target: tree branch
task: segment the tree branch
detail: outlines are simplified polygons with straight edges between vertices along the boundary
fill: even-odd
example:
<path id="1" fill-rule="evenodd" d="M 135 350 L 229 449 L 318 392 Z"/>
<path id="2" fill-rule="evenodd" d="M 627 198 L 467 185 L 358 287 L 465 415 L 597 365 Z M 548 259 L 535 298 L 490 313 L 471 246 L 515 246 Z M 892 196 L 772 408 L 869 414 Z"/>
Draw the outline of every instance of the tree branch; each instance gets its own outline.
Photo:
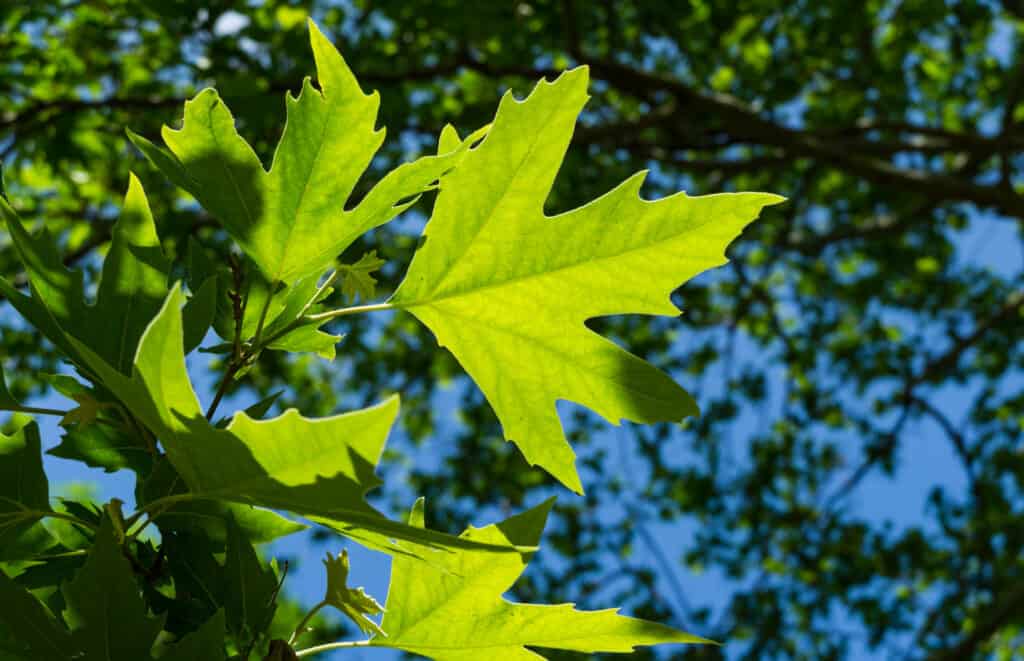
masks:
<path id="1" fill-rule="evenodd" d="M 983 611 L 983 618 L 967 636 L 958 644 L 950 648 L 936 651 L 927 657 L 927 661 L 959 661 L 972 658 L 979 648 L 1003 627 L 1007 625 L 1014 618 L 1024 612 L 1024 581 L 1005 593 L 1001 597 L 996 599 L 994 604 Z"/>

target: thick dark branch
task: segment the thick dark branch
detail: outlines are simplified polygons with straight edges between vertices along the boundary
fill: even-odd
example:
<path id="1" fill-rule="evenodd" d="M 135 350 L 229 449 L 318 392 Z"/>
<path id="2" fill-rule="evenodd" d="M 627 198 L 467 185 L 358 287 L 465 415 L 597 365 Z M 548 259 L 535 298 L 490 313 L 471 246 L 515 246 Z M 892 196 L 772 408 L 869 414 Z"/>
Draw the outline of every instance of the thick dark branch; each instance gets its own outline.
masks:
<path id="1" fill-rule="evenodd" d="M 791 128 L 764 117 L 731 96 L 698 90 L 679 80 L 667 78 L 610 60 L 597 60 L 590 63 L 595 76 L 604 79 L 622 90 L 653 103 L 658 92 L 667 92 L 675 98 L 681 111 L 696 111 L 711 117 L 722 124 L 731 135 L 760 144 L 782 148 L 788 155 L 808 157 L 838 165 L 846 171 L 883 185 L 890 185 L 905 191 L 922 193 L 935 201 L 970 202 L 1014 217 L 1024 217 L 1024 199 L 1006 187 L 978 184 L 968 178 L 895 166 L 891 162 L 874 156 L 879 148 L 869 140 L 834 140 L 815 131 Z M 405 71 L 366 73 L 360 78 L 369 85 L 428 80 L 451 75 L 464 67 L 491 76 L 519 76 L 532 79 L 558 76 L 557 70 L 523 66 L 496 66 L 477 60 L 467 52 L 450 61 L 436 66 Z M 0 121 L 0 128 L 16 129 L 18 125 L 53 110 L 71 112 L 101 108 L 152 108 L 179 104 L 183 99 L 167 98 L 115 98 L 95 101 L 70 99 L 38 103 Z M 995 150 L 991 141 L 966 134 L 957 134 L 958 148 L 966 148 L 969 144 Z M 277 82 L 269 87 L 268 93 L 291 89 L 293 84 Z M 914 127 L 917 134 L 933 130 L 923 127 Z M 914 151 L 914 143 L 907 143 L 906 150 Z M 903 147 L 889 145 L 886 150 Z M 949 139 L 949 132 L 941 132 Z"/>
<path id="2" fill-rule="evenodd" d="M 933 200 L 967 202 L 995 209 L 1007 215 L 1024 218 L 1024 198 L 1001 186 L 982 185 L 965 178 L 895 166 L 889 162 L 858 152 L 856 143 L 833 144 L 809 132 L 791 128 L 765 118 L 730 96 L 698 91 L 680 81 L 666 78 L 611 61 L 592 62 L 595 75 L 643 99 L 653 99 L 654 92 L 661 90 L 672 94 L 680 104 L 682 110 L 692 110 L 710 115 L 729 128 L 730 133 L 768 145 L 780 147 L 792 155 L 809 157 L 839 165 L 846 171 L 883 185 L 890 185 L 903 191 L 923 193 Z"/>

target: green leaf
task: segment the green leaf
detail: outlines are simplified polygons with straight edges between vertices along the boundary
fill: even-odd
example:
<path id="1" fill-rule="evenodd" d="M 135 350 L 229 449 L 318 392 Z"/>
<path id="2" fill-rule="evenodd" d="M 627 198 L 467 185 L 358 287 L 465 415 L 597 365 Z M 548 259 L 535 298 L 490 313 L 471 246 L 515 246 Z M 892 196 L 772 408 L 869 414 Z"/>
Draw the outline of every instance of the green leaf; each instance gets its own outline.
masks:
<path id="1" fill-rule="evenodd" d="M 372 274 L 386 264 L 385 260 L 378 258 L 376 249 L 363 255 L 356 263 L 349 265 L 342 264 L 339 268 L 339 273 L 342 279 L 342 293 L 351 303 L 358 297 L 365 301 L 375 298 L 377 281 Z"/>
<path id="2" fill-rule="evenodd" d="M 137 179 L 132 175 L 121 216 L 113 231 L 111 247 L 104 263 L 95 305 L 86 304 L 82 273 L 65 268 L 52 237 L 44 231 L 33 237 L 26 231 L 16 213 L 4 202 L 0 200 L 0 214 L 4 217 L 20 259 L 25 267 L 32 293 L 32 298 L 14 292 L 6 281 L 0 282 L 0 290 L 23 316 L 78 364 L 83 364 L 68 338 L 87 343 L 99 355 L 122 372 L 128 372 L 141 334 L 166 297 L 168 262 L 161 250 L 145 194 Z"/>
<path id="3" fill-rule="evenodd" d="M 87 393 L 78 395 L 71 398 L 77 403 L 77 406 L 70 410 L 61 417 L 60 425 L 65 427 L 75 425 L 84 428 L 95 424 L 101 412 L 103 403 L 98 400 Z"/>
<path id="4" fill-rule="evenodd" d="M 8 637 L 18 643 L 25 658 L 29 658 L 39 661 L 66 661 L 79 657 L 79 651 L 69 631 L 59 624 L 53 616 L 39 600 L 0 569 L 0 630 Z"/>
<path id="5" fill-rule="evenodd" d="M 159 610 L 167 613 L 167 630 L 180 636 L 193 631 L 223 608 L 226 578 L 223 565 L 223 556 L 226 545 L 226 525 L 222 528 L 220 544 L 216 544 L 200 531 L 184 531 L 166 532 L 162 530 L 162 549 L 165 555 L 164 573 L 173 580 L 173 597 L 166 598 L 159 606 Z"/>
<path id="6" fill-rule="evenodd" d="M 163 626 L 163 618 L 152 618 L 148 614 L 130 565 L 115 538 L 110 520 L 105 516 L 85 563 L 71 582 L 65 585 L 63 591 L 67 606 L 64 615 L 76 643 L 84 652 L 87 659 L 138 661 L 151 658 L 150 651 Z"/>
<path id="7" fill-rule="evenodd" d="M 284 391 L 277 391 L 264 398 L 244 409 L 244 413 L 249 417 L 258 420 L 262 420 L 280 397 Z M 225 428 L 230 422 L 230 417 L 224 417 L 216 423 L 217 428 Z"/>
<path id="8" fill-rule="evenodd" d="M 183 311 L 184 349 L 186 354 L 198 347 L 205 337 L 207 332 L 213 323 L 218 310 L 218 282 L 216 277 L 211 277 L 206 279 L 185 305 Z"/>
<path id="9" fill-rule="evenodd" d="M 307 77 L 297 98 L 286 94 L 287 122 L 268 172 L 247 142 L 236 132 L 233 117 L 214 89 L 205 89 L 185 105 L 183 126 L 179 131 L 164 127 L 162 135 L 167 151 L 132 133 L 129 137 L 159 170 L 191 194 L 219 221 L 271 282 L 292 283 L 322 273 L 357 237 L 397 216 L 457 162 L 459 153 L 424 158 L 393 170 L 350 211 L 343 207 L 384 139 L 384 130 L 375 130 L 380 96 L 364 94 L 346 63 L 327 38 L 310 22 L 310 37 L 317 70 L 319 91 Z"/>
<path id="10" fill-rule="evenodd" d="M 303 325 L 283 335 L 269 344 L 268 349 L 300 353 L 308 352 L 313 353 L 326 360 L 334 360 L 336 356 L 336 345 L 342 340 L 342 336 L 329 334 L 321 331 L 311 325 Z"/>
<path id="11" fill-rule="evenodd" d="M 288 288 L 275 287 L 248 261 L 244 261 L 241 270 L 245 273 L 238 294 L 242 300 L 240 337 L 244 342 L 253 337 L 259 328 L 261 316 L 264 322 L 263 340 L 271 340 L 265 348 L 295 352 L 313 352 L 332 361 L 335 355 L 335 345 L 343 338 L 318 331 L 315 324 L 294 324 L 303 314 L 319 312 L 315 299 L 318 291 L 317 278 L 312 276 L 298 281 Z M 218 274 L 218 300 L 213 325 L 218 335 L 229 343 L 235 341 L 236 319 L 228 294 L 236 285 L 225 271 Z M 211 270 L 200 258 L 193 262 L 203 275 Z M 202 255 L 202 250 L 193 248 L 193 255 Z M 224 347 L 230 352 L 231 345 Z"/>
<path id="12" fill-rule="evenodd" d="M 81 461 L 89 466 L 102 469 L 106 472 L 130 469 L 142 474 L 147 474 L 152 466 L 152 456 L 137 433 L 130 433 L 109 424 L 92 424 L 87 426 L 76 425 L 66 429 L 59 444 L 46 452 L 50 455 L 67 459 Z"/>
<path id="13" fill-rule="evenodd" d="M 53 545 L 54 541 L 40 522 L 41 518 L 50 512 L 48 482 L 42 466 L 41 445 L 38 426 L 34 421 L 29 423 L 9 436 L 0 433 L 0 560 L 8 561 L 28 558 L 41 552 Z"/>
<path id="14" fill-rule="evenodd" d="M 242 504 L 212 500 L 186 500 L 161 509 L 154 517 L 162 532 L 172 531 L 190 533 L 198 529 L 213 543 L 222 549 L 227 539 L 227 521 L 232 519 L 247 539 L 256 544 L 269 542 L 284 536 L 306 529 L 305 525 L 288 519 L 273 511 Z M 187 486 L 166 458 L 161 458 L 143 485 L 138 497 L 139 504 L 144 505 L 160 499 L 188 494 Z"/>
<path id="15" fill-rule="evenodd" d="M 242 412 L 236 414 L 226 429 L 218 429 L 205 419 L 187 374 L 182 343 L 183 334 L 181 308 L 185 298 L 176 285 L 141 341 L 131 379 L 124 376 L 75 340 L 75 347 L 112 392 L 160 438 L 169 459 L 187 486 L 190 494 L 174 497 L 175 502 L 196 498 L 221 500 L 295 512 L 327 525 L 368 546 L 391 552 L 413 548 L 434 548 L 467 543 L 452 536 L 419 529 L 388 520 L 364 501 L 365 492 L 381 484 L 374 472 L 399 406 L 397 395 L 376 406 L 328 418 L 308 419 L 292 409 L 271 420 L 255 420 Z M 490 551 L 505 553 L 515 550 L 497 546 Z"/>
<path id="16" fill-rule="evenodd" d="M 208 281 L 213 280 L 214 286 L 215 307 L 211 324 L 216 332 L 224 339 L 230 341 L 234 339 L 234 314 L 233 305 L 229 295 L 234 290 L 234 282 L 230 269 L 224 265 L 223 260 L 215 261 L 204 247 L 194 237 L 190 237 L 188 242 L 187 273 L 187 284 L 196 297 L 207 285 Z"/>
<path id="17" fill-rule="evenodd" d="M 273 568 L 261 562 L 249 540 L 245 538 L 238 526 L 229 520 L 224 570 L 225 579 L 224 606 L 228 630 L 241 640 L 248 641 L 253 640 L 262 634 L 270 624 L 276 605 L 276 597 L 278 589 L 278 578 Z"/>
<path id="18" fill-rule="evenodd" d="M 101 468 L 108 473 L 128 468 L 142 474 L 148 474 L 152 466 L 152 456 L 145 442 L 135 430 L 125 430 L 123 421 L 111 413 L 111 405 L 100 401 L 101 394 L 70 376 L 59 374 L 43 374 L 41 378 L 65 397 L 85 404 L 72 411 L 61 423 L 65 429 L 59 444 L 46 452 L 50 455 L 83 462 L 92 467 Z M 83 406 L 87 409 L 96 408 L 96 418 L 89 424 L 71 424 L 89 417 L 82 410 Z"/>
<path id="19" fill-rule="evenodd" d="M 659 624 L 619 615 L 616 610 L 577 611 L 572 604 L 552 605 L 516 604 L 501 598 L 526 568 L 530 556 L 509 554 L 491 559 L 470 550 L 461 550 L 439 556 L 437 564 L 430 567 L 415 559 L 395 557 L 385 614 L 381 627 L 388 636 L 373 638 L 370 645 L 396 648 L 435 659 L 457 661 L 483 658 L 518 659 L 543 659 L 524 646 L 586 652 L 631 652 L 637 646 L 665 643 L 707 643 L 712 642 Z M 554 499 L 498 524 L 478 529 L 470 527 L 462 536 L 481 542 L 535 546 L 538 542 Z M 423 526 L 423 499 L 414 506 L 409 523 Z"/>
<path id="20" fill-rule="evenodd" d="M 9 230 L 12 242 L 28 276 L 31 296 L 24 295 L 4 279 L 0 277 L 0 292 L 25 319 L 64 353 L 78 363 L 80 359 L 69 341 L 65 329 L 76 328 L 80 333 L 86 326 L 87 312 L 84 297 L 84 288 L 81 272 L 67 270 L 58 254 L 55 243 L 45 230 L 33 238 L 24 228 L 16 213 L 4 200 L 0 199 L 0 212 Z M 86 332 L 83 337 L 89 338 Z"/>
<path id="21" fill-rule="evenodd" d="M 544 214 L 544 204 L 567 149 L 578 114 L 587 99 L 587 69 L 582 67 L 561 75 L 554 83 L 541 82 L 524 102 L 506 94 L 486 138 L 444 180 L 425 234 L 427 238 L 391 303 L 413 313 L 434 332 L 440 345 L 449 348 L 492 404 L 509 440 L 515 441 L 529 462 L 542 467 L 578 493 L 582 487 L 555 408 L 557 399 L 581 403 L 617 425 L 622 418 L 639 422 L 677 421 L 698 411 L 693 399 L 664 373 L 585 327 L 587 319 L 614 314 L 678 315 L 668 296 L 682 282 L 725 261 L 724 248 L 765 206 L 783 200 L 779 196 L 756 193 L 689 197 L 682 193 L 653 202 L 638 197 L 646 173 L 639 173 L 594 202 L 551 218 Z M 441 143 L 449 148 L 455 138 L 450 130 Z"/>
<path id="22" fill-rule="evenodd" d="M 92 320 L 92 329 L 88 336 L 93 349 L 124 373 L 129 373 L 139 338 L 162 304 L 167 294 L 167 284 L 170 262 L 163 254 L 147 199 L 140 183 L 134 174 L 130 174 L 130 183 L 120 218 L 113 230 L 110 249 L 104 262 L 95 305 L 88 318 Z"/>
<path id="23" fill-rule="evenodd" d="M 369 634 L 384 635 L 378 624 L 367 616 L 383 613 L 383 607 L 362 588 L 349 588 L 347 584 L 350 567 L 347 551 L 343 549 L 341 555 L 335 557 L 328 552 L 323 562 L 326 570 L 326 588 L 324 602 L 342 612 L 364 633 Z"/>
<path id="24" fill-rule="evenodd" d="M 0 366 L 0 410 L 17 411 L 22 410 L 22 405 L 13 396 L 8 389 L 3 372 L 2 366 Z"/>
<path id="25" fill-rule="evenodd" d="M 197 630 L 186 635 L 180 640 L 170 645 L 167 649 L 159 658 L 169 661 L 187 660 L 206 661 L 223 661 L 225 657 L 224 647 L 225 629 L 225 616 L 223 610 L 219 610 Z"/>

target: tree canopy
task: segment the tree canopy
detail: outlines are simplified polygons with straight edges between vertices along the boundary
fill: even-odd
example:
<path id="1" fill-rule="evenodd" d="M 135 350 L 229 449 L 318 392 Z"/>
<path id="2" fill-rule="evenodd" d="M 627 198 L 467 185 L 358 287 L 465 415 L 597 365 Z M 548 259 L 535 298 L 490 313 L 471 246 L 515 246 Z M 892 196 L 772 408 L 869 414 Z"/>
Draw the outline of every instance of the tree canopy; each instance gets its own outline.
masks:
<path id="1" fill-rule="evenodd" d="M 147 164 L 122 127 L 158 144 L 162 124 L 177 126 L 183 102 L 214 83 L 256 155 L 268 167 L 284 123 L 283 92 L 298 93 L 313 66 L 304 19 L 311 14 L 366 87 L 380 90 L 380 122 L 392 128 L 378 155 L 345 181 L 352 211 L 372 200 L 371 184 L 407 156 L 436 154 L 438 136 L 450 121 L 463 137 L 492 120 L 496 99 L 508 89 L 523 99 L 537 79 L 587 64 L 591 94 L 542 214 L 554 217 L 602 196 L 639 169 L 652 169 L 638 192 L 650 201 L 675 192 L 774 191 L 789 201 L 767 209 L 730 249 L 730 264 L 675 291 L 680 318 L 617 316 L 589 320 L 588 326 L 650 361 L 695 393 L 702 415 L 686 424 L 615 428 L 583 407 L 558 406 L 587 495 L 558 498 L 546 539 L 551 560 L 532 563 L 516 593 L 525 600 L 626 606 L 635 615 L 675 625 L 729 645 L 680 648 L 679 658 L 854 658 L 868 650 L 884 658 L 958 659 L 1021 654 L 1024 619 L 1024 382 L 1020 330 L 1024 325 L 1024 264 L 1021 258 L 1024 11 L 1014 2 L 738 2 L 527 1 L 514 3 L 391 1 L 238 3 L 127 1 L 30 3 L 0 9 L 0 151 L 7 196 L 25 221 L 58 237 L 68 262 L 95 272 L 117 238 L 118 200 L 133 169 L 143 181 L 169 264 L 183 263 L 189 236 L 222 247 L 228 236 L 214 218 Z M 381 320 L 334 319 L 326 330 L 345 334 L 345 369 L 329 369 L 316 350 L 303 356 L 268 353 L 231 394 L 259 399 L 283 390 L 278 402 L 315 416 L 376 402 L 385 389 L 403 393 L 405 444 L 437 458 L 427 466 L 385 462 L 385 498 L 407 508 L 409 492 L 425 493 L 431 519 L 454 531 L 472 520 L 480 503 L 519 509 L 552 493 L 558 482 L 533 470 L 504 438 L 502 408 L 468 365 L 456 344 L 440 352 L 431 318 L 396 315 Z M 350 263 L 373 249 L 384 265 L 351 273 L 383 293 L 394 292 L 417 246 L 422 220 L 412 216 L 338 249 Z M 57 357 L 9 315 L 0 315 L 0 352 L 12 395 L 20 401 L 50 386 L 31 377 Z M 0 234 L 0 273 L 26 285 L 10 238 Z M 913 499 L 914 516 L 894 521 L 876 493 Z M 643 305 L 606 309 L 598 301 L 580 300 L 582 315 L 651 311 Z M 260 267 L 299 278 L 283 255 L 268 255 Z M 699 573 L 720 577 L 729 589 L 702 593 Z M 948 469 L 929 471 L 944 456 Z"/>

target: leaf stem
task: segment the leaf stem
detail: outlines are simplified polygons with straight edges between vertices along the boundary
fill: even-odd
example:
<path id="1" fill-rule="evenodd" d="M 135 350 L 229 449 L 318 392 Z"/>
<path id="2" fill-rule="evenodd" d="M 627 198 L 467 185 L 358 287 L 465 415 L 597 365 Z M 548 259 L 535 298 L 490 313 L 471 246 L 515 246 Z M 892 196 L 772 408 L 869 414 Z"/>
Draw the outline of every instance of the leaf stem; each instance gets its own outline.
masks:
<path id="1" fill-rule="evenodd" d="M 205 415 L 207 421 L 211 421 L 221 401 L 225 395 L 233 380 L 235 375 L 241 368 L 244 364 L 245 356 L 239 359 L 233 358 L 226 369 L 224 374 L 213 399 Z"/>
<path id="2" fill-rule="evenodd" d="M 63 512 L 53 511 L 45 512 L 40 511 L 32 513 L 45 517 L 64 520 L 84 528 L 94 533 L 98 531 L 98 526 L 78 518 L 72 515 Z"/>
<path id="3" fill-rule="evenodd" d="M 274 341 L 301 326 L 312 323 L 320 324 L 338 317 L 390 309 L 395 307 L 387 303 L 357 306 L 332 310 L 326 312 L 313 315 L 301 316 L 267 339 L 265 344 L 269 345 Z M 331 279 L 337 274 L 335 270 Z"/>
<path id="4" fill-rule="evenodd" d="M 388 303 L 383 303 L 342 308 L 312 315 L 304 314 L 312 306 L 337 277 L 338 271 L 333 270 L 304 307 L 298 318 L 265 340 L 261 337 L 265 320 L 272 296 L 269 295 L 261 313 L 259 323 L 251 345 L 243 351 L 238 336 L 239 323 L 236 319 L 236 336 L 233 357 L 226 370 L 205 417 L 208 421 L 212 420 L 235 375 L 247 362 L 262 352 L 263 348 L 296 328 L 311 323 L 320 324 L 338 317 L 392 309 L 395 307 Z"/>
<path id="5" fill-rule="evenodd" d="M 338 317 L 394 309 L 394 306 L 388 303 L 375 304 L 356 306 L 332 310 L 325 312 L 304 317 L 305 322 L 322 323 Z"/>
<path id="6" fill-rule="evenodd" d="M 134 526 L 143 515 L 149 514 L 152 520 L 158 517 L 162 511 L 153 516 L 153 512 L 159 510 L 168 508 L 180 502 L 185 502 L 199 499 L 195 494 L 189 493 L 184 493 L 158 498 L 150 502 L 135 512 L 125 520 L 125 526 L 126 530 Z M 141 531 L 141 528 L 135 533 L 136 534 Z"/>
<path id="7" fill-rule="evenodd" d="M 315 605 L 309 610 L 298 624 L 293 632 L 287 641 L 289 646 L 292 646 L 298 638 L 304 631 L 306 626 L 309 622 L 320 610 L 328 605 L 327 601 L 325 600 Z"/>
<path id="8" fill-rule="evenodd" d="M 38 510 L 22 506 L 19 502 L 14 499 L 8 498 L 2 498 L 3 501 L 10 502 L 20 509 L 0 515 L 0 521 L 4 521 L 4 527 L 12 524 L 8 523 L 12 520 L 15 524 L 21 520 L 29 520 L 33 519 L 38 520 L 45 518 L 52 518 L 64 520 L 93 532 L 98 530 L 97 526 L 74 516 L 70 514 L 53 510 Z"/>
<path id="9" fill-rule="evenodd" d="M 325 280 L 320 286 L 298 315 L 301 319 L 306 313 L 320 298 L 327 289 L 334 281 L 338 275 L 338 269 L 333 269 Z"/>
<path id="10" fill-rule="evenodd" d="M 363 640 L 361 641 L 346 641 L 324 644 L 296 651 L 296 657 L 303 657 L 334 650 L 350 648 L 367 647 L 373 645 L 372 640 Z"/>
<path id="11" fill-rule="evenodd" d="M 16 412 L 38 415 L 66 416 L 69 412 L 55 409 L 26 406 L 19 406 L 16 408 L 7 409 Z"/>
<path id="12" fill-rule="evenodd" d="M 253 339 L 253 347 L 258 347 L 261 339 L 270 305 L 274 295 L 274 293 L 279 283 L 272 286 L 268 289 L 266 300 L 261 311 L 256 330 Z"/>

